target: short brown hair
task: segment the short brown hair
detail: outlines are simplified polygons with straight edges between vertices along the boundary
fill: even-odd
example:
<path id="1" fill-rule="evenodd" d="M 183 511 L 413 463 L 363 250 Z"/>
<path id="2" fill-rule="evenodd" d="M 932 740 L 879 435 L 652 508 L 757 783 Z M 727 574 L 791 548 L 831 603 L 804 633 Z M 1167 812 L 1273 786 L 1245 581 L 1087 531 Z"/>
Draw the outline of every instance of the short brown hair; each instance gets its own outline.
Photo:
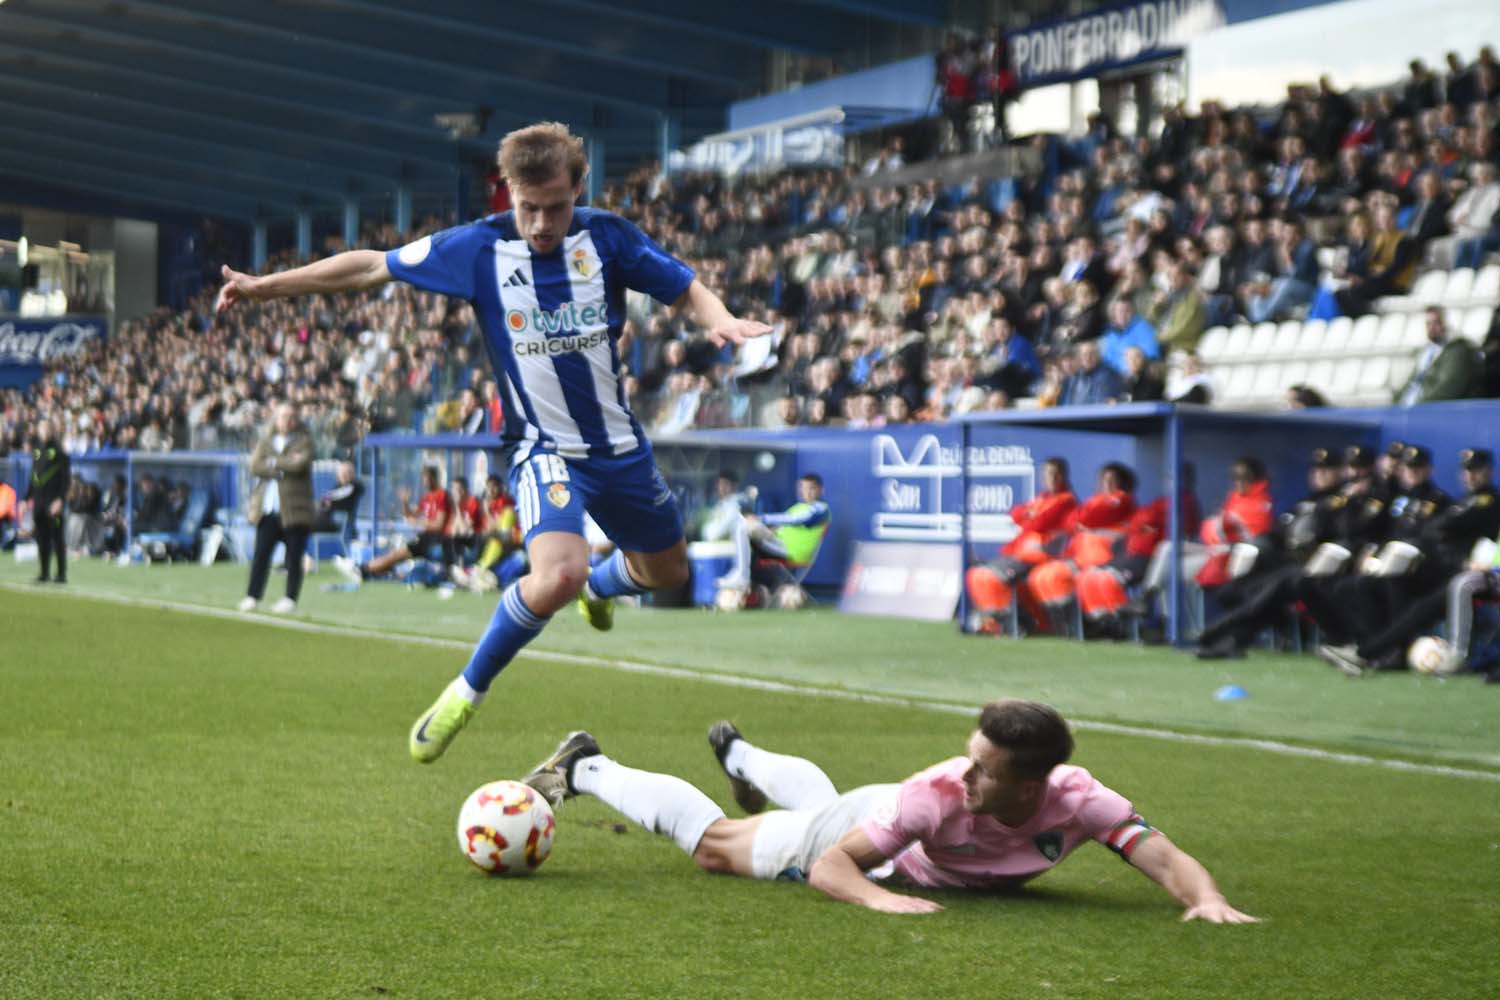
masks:
<path id="1" fill-rule="evenodd" d="M 1055 709 L 1042 703 L 1018 700 L 1002 700 L 987 704 L 981 711 L 978 728 L 983 736 L 997 747 L 1010 752 L 1010 768 L 1021 778 L 1044 780 L 1054 767 L 1067 761 L 1074 749 L 1074 742 L 1066 722 Z"/>
<path id="2" fill-rule="evenodd" d="M 510 132 L 502 140 L 499 148 L 498 161 L 502 176 L 510 184 L 545 184 L 562 171 L 567 171 L 574 187 L 580 183 L 589 168 L 582 139 L 572 134 L 566 125 L 558 122 L 543 122 Z"/>

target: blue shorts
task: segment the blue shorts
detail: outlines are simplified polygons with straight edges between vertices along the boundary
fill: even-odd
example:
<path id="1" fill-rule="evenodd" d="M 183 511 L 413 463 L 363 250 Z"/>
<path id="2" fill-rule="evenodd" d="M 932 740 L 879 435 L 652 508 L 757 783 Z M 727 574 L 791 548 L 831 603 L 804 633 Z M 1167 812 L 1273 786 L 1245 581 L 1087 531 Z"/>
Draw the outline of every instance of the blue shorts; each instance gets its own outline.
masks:
<path id="1" fill-rule="evenodd" d="M 589 513 L 602 531 L 622 550 L 652 553 L 670 548 L 684 538 L 680 510 L 672 490 L 655 465 L 651 451 L 644 448 L 622 456 L 573 460 L 548 452 L 535 452 L 513 467 L 509 477 L 519 523 L 527 545 L 536 533 L 558 531 L 584 536 L 584 513 Z"/>

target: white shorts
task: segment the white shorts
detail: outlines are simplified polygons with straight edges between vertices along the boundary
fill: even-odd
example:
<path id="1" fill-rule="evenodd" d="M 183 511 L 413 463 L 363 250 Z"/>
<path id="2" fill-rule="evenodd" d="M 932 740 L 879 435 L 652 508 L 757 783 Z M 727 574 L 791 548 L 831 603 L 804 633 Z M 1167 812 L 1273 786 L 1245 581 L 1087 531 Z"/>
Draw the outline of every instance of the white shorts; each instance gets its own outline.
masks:
<path id="1" fill-rule="evenodd" d="M 754 878 L 804 880 L 814 861 L 847 832 L 874 818 L 890 819 L 895 813 L 900 784 L 880 784 L 857 788 L 818 808 L 798 810 L 784 810 L 768 813 L 763 817 L 752 845 L 752 874 Z M 890 872 L 877 869 L 870 873 L 872 877 L 880 877 Z"/>

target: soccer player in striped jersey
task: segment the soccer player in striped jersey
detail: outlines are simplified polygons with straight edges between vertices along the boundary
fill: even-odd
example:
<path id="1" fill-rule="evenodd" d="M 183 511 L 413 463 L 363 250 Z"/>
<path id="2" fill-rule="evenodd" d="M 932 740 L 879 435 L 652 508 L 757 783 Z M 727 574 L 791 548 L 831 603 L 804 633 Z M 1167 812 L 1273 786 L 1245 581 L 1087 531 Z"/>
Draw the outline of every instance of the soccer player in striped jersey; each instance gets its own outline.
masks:
<path id="1" fill-rule="evenodd" d="M 1091 841 L 1105 846 L 1163 888 L 1184 908 L 1182 920 L 1248 924 L 1257 920 L 1229 905 L 1205 867 L 1148 824 L 1128 801 L 1081 768 L 1065 764 L 1074 747 L 1068 725 L 1050 705 L 1006 699 L 985 705 L 963 755 L 938 763 L 897 784 L 867 785 L 840 795 L 824 772 L 810 761 L 753 746 L 726 720 L 712 726 L 708 740 L 728 777 L 735 800 L 751 817 L 731 819 L 705 794 L 679 778 L 630 768 L 605 756 L 590 733 L 574 732 L 524 780 L 556 805 L 577 794 L 591 794 L 644 827 L 672 838 L 705 871 L 762 879 L 804 881 L 834 899 L 889 913 L 928 913 L 943 909 L 936 901 L 895 891 L 890 886 L 986 890 L 1016 888 L 1062 862 L 1076 848 Z M 762 813 L 768 801 L 780 808 Z"/>
<path id="2" fill-rule="evenodd" d="M 543 123 L 512 132 L 500 143 L 499 166 L 511 189 L 514 209 L 428 236 L 393 251 L 349 251 L 288 271 L 254 277 L 225 267 L 217 310 L 250 300 L 376 288 L 393 279 L 474 303 L 505 410 L 501 442 L 510 450 L 510 481 L 531 566 L 530 573 L 503 591 L 496 613 L 465 668 L 410 729 L 409 751 L 420 763 L 435 761 L 467 723 L 500 671 L 567 604 L 578 598 L 591 625 L 603 631 L 612 627 L 613 598 L 686 582 L 688 566 L 680 513 L 672 491 L 655 466 L 649 441 L 627 406 L 616 345 L 625 324 L 625 290 L 635 289 L 688 314 L 714 344 L 737 343 L 770 332 L 766 324 L 735 318 L 688 266 L 665 252 L 633 224 L 607 211 L 576 207 L 587 168 L 582 142 L 559 123 Z M 591 570 L 584 530 L 586 511 L 617 545 L 615 554 Z"/>

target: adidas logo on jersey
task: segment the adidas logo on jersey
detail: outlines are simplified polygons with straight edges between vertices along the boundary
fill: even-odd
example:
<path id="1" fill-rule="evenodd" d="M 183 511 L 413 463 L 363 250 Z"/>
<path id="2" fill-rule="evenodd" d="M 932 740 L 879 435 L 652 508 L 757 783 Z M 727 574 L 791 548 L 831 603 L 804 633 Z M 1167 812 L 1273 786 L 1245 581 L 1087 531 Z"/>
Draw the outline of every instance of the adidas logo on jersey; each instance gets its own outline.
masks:
<path id="1" fill-rule="evenodd" d="M 528 286 L 530 283 L 525 274 L 523 269 L 518 268 L 501 284 L 505 287 L 517 287 Z"/>

